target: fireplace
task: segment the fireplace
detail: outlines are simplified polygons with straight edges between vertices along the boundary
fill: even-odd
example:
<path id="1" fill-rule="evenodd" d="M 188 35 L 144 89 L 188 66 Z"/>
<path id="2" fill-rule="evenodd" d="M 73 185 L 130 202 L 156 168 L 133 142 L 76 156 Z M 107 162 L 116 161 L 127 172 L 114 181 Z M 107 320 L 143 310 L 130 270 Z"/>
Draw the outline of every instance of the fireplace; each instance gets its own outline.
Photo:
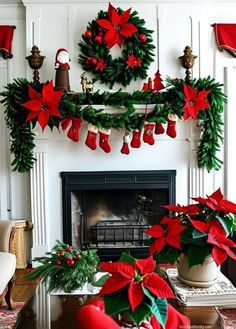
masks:
<path id="1" fill-rule="evenodd" d="M 137 171 L 93 172 L 62 172 L 63 220 L 63 240 L 67 243 L 79 248 L 97 248 L 99 256 L 101 260 L 115 260 L 121 255 L 122 251 L 128 251 L 135 257 L 145 257 L 148 253 L 147 241 L 149 237 L 144 233 L 150 226 L 159 222 L 162 217 L 166 214 L 166 210 L 160 206 L 162 205 L 175 203 L 175 184 L 176 170 L 159 170 L 157 171 Z"/>

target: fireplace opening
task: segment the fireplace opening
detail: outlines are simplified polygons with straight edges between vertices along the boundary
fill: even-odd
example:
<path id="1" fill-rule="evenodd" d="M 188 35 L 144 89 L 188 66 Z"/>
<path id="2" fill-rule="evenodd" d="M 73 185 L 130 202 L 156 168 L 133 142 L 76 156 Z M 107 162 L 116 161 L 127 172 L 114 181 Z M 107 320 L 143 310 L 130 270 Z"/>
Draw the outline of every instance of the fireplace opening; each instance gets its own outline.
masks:
<path id="1" fill-rule="evenodd" d="M 175 180 L 176 172 L 173 170 L 165 171 L 105 172 L 65 172 L 61 173 L 62 178 L 63 200 L 63 238 L 65 242 L 79 248 L 97 248 L 99 256 L 101 260 L 114 260 L 120 257 L 122 251 L 127 251 L 136 257 L 145 257 L 148 253 L 147 241 L 149 238 L 144 232 L 151 226 L 158 223 L 167 212 L 162 206 L 166 204 L 175 203 Z"/>

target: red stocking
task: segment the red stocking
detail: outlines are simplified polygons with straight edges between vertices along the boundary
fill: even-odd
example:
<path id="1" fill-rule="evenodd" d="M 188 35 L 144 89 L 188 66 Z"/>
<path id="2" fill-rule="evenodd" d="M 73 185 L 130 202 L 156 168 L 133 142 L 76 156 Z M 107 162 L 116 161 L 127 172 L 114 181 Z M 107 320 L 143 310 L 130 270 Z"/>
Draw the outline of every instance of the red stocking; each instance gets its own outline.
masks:
<path id="1" fill-rule="evenodd" d="M 109 141 L 108 141 L 111 130 L 109 129 L 100 128 L 99 131 L 100 134 L 99 145 L 104 151 L 104 152 L 109 153 L 111 150 L 111 148 L 109 144 Z"/>
<path id="2" fill-rule="evenodd" d="M 128 131 L 123 138 L 123 145 L 121 149 L 121 153 L 123 154 L 127 154 L 127 156 L 130 152 L 129 147 L 130 137 Z"/>
<path id="3" fill-rule="evenodd" d="M 147 120 L 144 124 L 144 128 L 143 139 L 144 142 L 150 144 L 148 145 L 153 145 L 155 142 L 153 134 L 155 126 L 155 123 L 151 122 L 147 122 Z"/>
<path id="4" fill-rule="evenodd" d="M 130 144 L 132 148 L 139 148 L 141 145 L 141 132 L 138 130 L 133 130 L 133 135 L 132 139 L 131 144 Z"/>
<path id="5" fill-rule="evenodd" d="M 163 134 L 165 131 L 163 126 L 162 123 L 156 122 L 155 127 L 155 134 L 159 135 L 157 134 Z"/>
<path id="6" fill-rule="evenodd" d="M 167 129 L 166 133 L 169 137 L 174 138 L 175 138 L 177 134 L 176 131 L 176 122 L 178 118 L 176 114 L 169 114 L 168 117 Z"/>
<path id="7" fill-rule="evenodd" d="M 97 146 L 96 143 L 96 141 L 98 129 L 97 127 L 91 124 L 89 124 L 88 127 L 88 132 L 87 137 L 85 143 L 87 146 L 93 150 L 95 150 Z"/>

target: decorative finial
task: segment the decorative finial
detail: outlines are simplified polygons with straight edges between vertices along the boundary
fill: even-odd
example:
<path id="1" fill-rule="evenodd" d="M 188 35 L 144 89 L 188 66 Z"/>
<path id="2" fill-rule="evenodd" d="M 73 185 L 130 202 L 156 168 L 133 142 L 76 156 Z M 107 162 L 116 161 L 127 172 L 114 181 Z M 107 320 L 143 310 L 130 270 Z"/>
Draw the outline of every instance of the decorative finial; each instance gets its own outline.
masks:
<path id="1" fill-rule="evenodd" d="M 182 67 L 186 69 L 186 80 L 191 80 L 191 73 L 190 69 L 194 66 L 196 56 L 192 54 L 192 50 L 190 46 L 186 46 L 184 50 L 184 55 L 179 57 L 180 62 Z"/>
<path id="2" fill-rule="evenodd" d="M 33 53 L 25 58 L 29 61 L 28 62 L 31 69 L 32 68 L 34 70 L 33 75 L 33 80 L 35 81 L 39 81 L 39 74 L 38 70 L 42 67 L 45 56 L 41 56 L 40 53 L 39 49 L 35 44 L 32 48 L 31 53 Z"/>

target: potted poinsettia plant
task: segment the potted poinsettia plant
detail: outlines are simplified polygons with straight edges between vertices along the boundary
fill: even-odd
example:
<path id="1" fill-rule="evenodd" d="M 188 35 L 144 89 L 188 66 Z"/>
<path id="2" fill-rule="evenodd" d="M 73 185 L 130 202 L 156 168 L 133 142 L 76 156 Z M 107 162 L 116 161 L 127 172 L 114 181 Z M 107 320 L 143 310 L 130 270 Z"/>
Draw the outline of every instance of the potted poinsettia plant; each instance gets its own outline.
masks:
<path id="1" fill-rule="evenodd" d="M 164 328 L 169 329 L 178 329 L 182 324 L 186 328 L 190 328 L 188 319 L 175 310 L 172 306 L 167 303 L 167 298 L 176 298 L 166 281 L 155 272 L 156 264 L 151 255 L 145 259 L 136 259 L 124 252 L 118 262 L 106 262 L 100 263 L 100 269 L 109 273 L 100 279 L 103 283 L 99 295 L 102 296 L 105 304 L 105 312 L 110 315 L 116 318 L 118 323 L 125 327 L 133 327 L 134 326 L 139 328 L 154 329 Z"/>
<path id="2" fill-rule="evenodd" d="M 170 215 L 163 218 L 159 225 L 154 225 L 145 232 L 151 236 L 150 243 L 150 253 L 154 255 L 159 263 L 169 263 L 173 264 L 178 260 L 182 266 L 183 259 L 188 260 L 187 268 L 193 273 L 192 267 L 198 265 L 198 282 L 202 278 L 199 269 L 203 268 L 203 264 L 210 263 L 212 267 L 212 273 L 213 277 L 209 280 L 213 282 L 217 273 L 217 268 L 229 257 L 236 259 L 236 254 L 234 250 L 236 245 L 232 238 L 233 233 L 236 229 L 236 223 L 235 219 L 236 209 L 236 204 L 225 199 L 220 188 L 211 195 L 204 198 L 201 197 L 191 198 L 198 203 L 184 206 L 176 205 L 168 205 L 163 206 L 170 211 Z"/>

